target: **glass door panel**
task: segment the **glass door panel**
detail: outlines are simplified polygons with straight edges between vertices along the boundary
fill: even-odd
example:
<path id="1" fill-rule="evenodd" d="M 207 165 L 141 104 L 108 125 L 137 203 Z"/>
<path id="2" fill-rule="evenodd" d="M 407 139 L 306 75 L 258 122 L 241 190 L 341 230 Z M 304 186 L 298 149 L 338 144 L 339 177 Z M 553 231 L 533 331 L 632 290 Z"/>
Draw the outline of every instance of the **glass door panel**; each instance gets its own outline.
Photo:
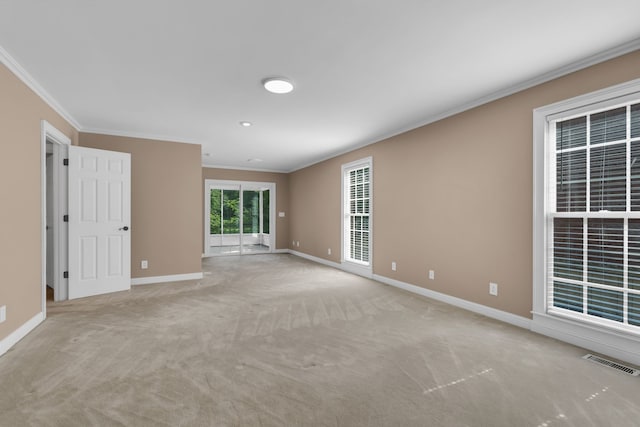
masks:
<path id="1" fill-rule="evenodd" d="M 205 200 L 205 204 L 209 210 L 208 232 L 206 236 L 208 244 L 207 253 L 211 255 L 222 255 L 271 252 L 272 248 L 271 224 L 272 210 L 271 202 L 272 188 L 267 184 L 257 184 L 247 185 L 221 182 L 209 184 L 208 194 L 209 200 Z"/>
<path id="2" fill-rule="evenodd" d="M 216 189 L 211 189 L 210 231 L 209 242 L 211 254 L 240 254 L 240 190 Z"/>
<path id="3" fill-rule="evenodd" d="M 243 190 L 242 194 L 243 206 L 243 222 L 242 245 L 242 252 L 247 253 L 264 252 L 269 251 L 269 246 L 265 244 L 265 234 L 263 230 L 262 190 Z"/>

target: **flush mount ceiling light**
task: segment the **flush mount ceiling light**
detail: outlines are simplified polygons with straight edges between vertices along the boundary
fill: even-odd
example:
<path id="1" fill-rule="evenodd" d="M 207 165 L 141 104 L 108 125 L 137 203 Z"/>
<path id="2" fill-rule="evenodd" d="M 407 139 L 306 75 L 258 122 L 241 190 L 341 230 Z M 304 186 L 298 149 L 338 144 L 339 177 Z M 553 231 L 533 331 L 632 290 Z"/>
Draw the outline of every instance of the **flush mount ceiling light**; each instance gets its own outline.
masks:
<path id="1" fill-rule="evenodd" d="M 279 94 L 285 94 L 291 92 L 294 88 L 293 84 L 289 81 L 283 78 L 277 78 L 267 78 L 262 81 L 262 83 L 266 90 L 272 93 Z"/>
<path id="2" fill-rule="evenodd" d="M 262 159 L 258 158 L 251 158 L 246 160 L 248 161 L 246 162 L 253 163 L 258 163 L 263 161 Z"/>
<path id="3" fill-rule="evenodd" d="M 252 126 L 252 123 L 248 121 L 240 121 L 239 124 L 244 127 L 248 127 Z"/>

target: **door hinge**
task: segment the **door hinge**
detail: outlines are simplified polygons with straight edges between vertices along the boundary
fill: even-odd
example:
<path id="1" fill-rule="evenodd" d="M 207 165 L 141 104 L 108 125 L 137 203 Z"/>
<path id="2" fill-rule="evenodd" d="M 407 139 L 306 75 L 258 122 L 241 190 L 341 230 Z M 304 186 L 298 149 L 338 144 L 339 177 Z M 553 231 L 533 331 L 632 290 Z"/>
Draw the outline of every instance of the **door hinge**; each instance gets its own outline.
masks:
<path id="1" fill-rule="evenodd" d="M 65 279 L 69 278 L 69 274 L 68 271 L 65 271 L 63 274 L 63 278 L 65 278 Z"/>
<path id="2" fill-rule="evenodd" d="M 63 164 L 64 166 L 68 166 L 69 164 L 69 159 L 67 158 L 65 159 L 63 159 Z"/>
<path id="3" fill-rule="evenodd" d="M 69 222 L 69 217 L 68 215 L 64 215 L 63 218 L 63 222 Z"/>

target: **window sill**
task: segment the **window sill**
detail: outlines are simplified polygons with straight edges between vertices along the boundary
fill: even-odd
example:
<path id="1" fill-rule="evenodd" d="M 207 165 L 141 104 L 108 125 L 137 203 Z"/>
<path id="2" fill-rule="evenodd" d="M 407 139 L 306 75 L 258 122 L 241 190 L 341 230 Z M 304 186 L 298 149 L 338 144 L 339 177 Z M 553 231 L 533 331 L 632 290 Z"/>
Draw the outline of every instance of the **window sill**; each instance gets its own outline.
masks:
<path id="1" fill-rule="evenodd" d="M 561 340 L 620 360 L 640 366 L 640 355 L 637 350 L 640 346 L 640 337 L 634 334 L 629 334 L 622 331 L 617 331 L 596 325 L 577 321 L 556 315 L 534 312 L 530 330 L 537 333 Z"/>

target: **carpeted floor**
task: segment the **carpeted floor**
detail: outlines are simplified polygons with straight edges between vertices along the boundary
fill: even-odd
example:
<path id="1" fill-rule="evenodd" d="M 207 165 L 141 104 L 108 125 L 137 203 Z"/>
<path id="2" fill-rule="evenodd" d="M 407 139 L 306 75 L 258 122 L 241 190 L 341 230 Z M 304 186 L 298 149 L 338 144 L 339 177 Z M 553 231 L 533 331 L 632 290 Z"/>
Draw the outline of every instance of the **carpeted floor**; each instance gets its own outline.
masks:
<path id="1" fill-rule="evenodd" d="M 133 287 L 132 291 L 48 305 L 48 319 L 0 359 L 0 426 L 511 426 L 556 427 L 569 426 L 640 426 L 640 379 L 580 359 L 587 351 L 518 328 L 289 255 L 244 256 L 203 259 L 204 280 Z"/>

